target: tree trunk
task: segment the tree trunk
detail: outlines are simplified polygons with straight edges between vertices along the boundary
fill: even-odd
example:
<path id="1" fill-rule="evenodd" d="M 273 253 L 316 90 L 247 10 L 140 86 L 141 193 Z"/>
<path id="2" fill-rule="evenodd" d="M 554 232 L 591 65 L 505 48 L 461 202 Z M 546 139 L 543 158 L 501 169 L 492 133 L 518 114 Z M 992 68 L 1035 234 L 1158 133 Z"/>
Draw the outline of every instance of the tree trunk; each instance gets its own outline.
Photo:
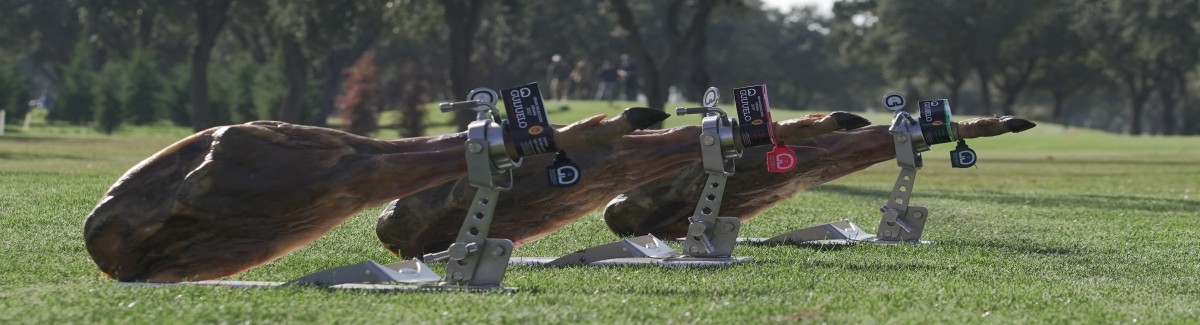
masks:
<path id="1" fill-rule="evenodd" d="M 292 123 L 301 123 L 301 119 L 305 96 L 308 86 L 308 61 L 305 57 L 300 45 L 293 35 L 286 35 L 281 38 L 281 53 L 283 57 L 283 74 L 286 80 L 286 88 L 277 117 L 280 121 Z"/>
<path id="2" fill-rule="evenodd" d="M 359 19 L 364 22 L 351 47 L 329 53 L 321 72 L 322 84 L 318 90 L 316 101 L 318 112 L 313 121 L 314 126 L 326 126 L 326 118 L 335 112 L 335 100 L 341 89 L 342 72 L 357 62 L 371 46 L 375 44 L 379 37 L 382 30 L 382 11 L 374 11 Z"/>
<path id="3" fill-rule="evenodd" d="M 154 20 L 156 16 L 156 10 L 154 6 L 143 6 L 143 12 L 139 15 L 138 19 L 137 42 L 136 46 L 141 47 L 147 47 L 151 46 L 154 26 Z"/>
<path id="4" fill-rule="evenodd" d="M 1018 75 L 1010 75 L 1006 72 L 1002 72 L 1001 76 L 1005 78 L 999 83 L 1004 96 L 1004 101 L 1001 108 L 1003 115 L 1008 116 L 1016 115 L 1013 107 L 1018 99 L 1020 94 L 1029 80 L 1033 72 L 1039 61 L 1038 57 L 1032 57 L 1027 59 L 1021 67 L 1021 69 L 1017 71 Z"/>
<path id="5" fill-rule="evenodd" d="M 400 112 L 400 128 L 399 133 L 401 137 L 416 137 L 424 135 L 425 131 L 424 119 L 425 111 L 422 106 L 421 94 L 425 93 L 424 81 L 416 80 L 405 81 L 412 86 L 405 88 L 408 90 L 404 97 L 402 103 L 398 108 Z"/>
<path id="6" fill-rule="evenodd" d="M 962 82 L 954 84 L 947 84 L 947 88 L 949 88 L 950 93 L 950 97 L 949 99 L 952 106 L 950 107 L 956 107 L 953 105 L 959 105 L 960 92 L 961 90 Z M 912 97 L 915 98 L 919 100 L 919 97 Z M 964 113 L 965 111 L 959 111 Z"/>
<path id="7" fill-rule="evenodd" d="M 986 67 L 977 67 L 976 71 L 980 81 L 981 102 L 981 106 L 983 110 L 983 115 L 993 114 L 991 105 L 990 78 L 990 73 Z"/>
<path id="8" fill-rule="evenodd" d="M 1144 96 L 1135 96 L 1131 98 L 1131 105 L 1128 113 L 1129 123 L 1129 135 L 1142 135 L 1141 123 L 1141 119 L 1146 99 Z"/>
<path id="9" fill-rule="evenodd" d="M 1052 109 L 1052 116 L 1055 121 L 1065 126 L 1067 125 L 1064 109 L 1066 98 L 1065 92 L 1056 91 L 1052 91 L 1053 104 Z"/>
<path id="10" fill-rule="evenodd" d="M 321 84 L 317 90 L 316 98 L 317 114 L 312 120 L 313 126 L 327 126 L 326 118 L 336 110 L 335 103 L 335 99 L 341 90 L 340 83 L 342 76 L 342 71 L 349 66 L 340 62 L 332 55 L 324 61 L 323 67 L 320 71 L 320 76 Z M 347 121 L 342 122 L 347 124 Z"/>
<path id="11" fill-rule="evenodd" d="M 675 23 L 683 3 L 681 0 L 673 1 L 669 6 L 666 19 L 668 28 L 667 32 L 669 39 L 667 53 L 661 57 L 661 63 L 656 63 L 654 57 L 650 52 L 643 39 L 638 25 L 628 4 L 625 0 L 610 0 L 616 14 L 617 25 L 625 31 L 624 35 L 632 51 L 632 56 L 637 59 L 642 77 L 642 90 L 646 93 L 648 107 L 653 109 L 664 110 L 667 99 L 668 90 L 679 58 L 689 42 L 704 33 L 708 17 L 716 4 L 716 0 L 704 0 L 698 1 L 689 24 L 683 33 L 677 31 Z M 661 127 L 661 123 L 650 127 L 656 129 Z"/>
<path id="12" fill-rule="evenodd" d="M 696 36 L 692 48 L 692 55 L 691 59 L 692 67 L 690 70 L 692 86 L 690 93 L 698 94 L 693 98 L 687 100 L 699 102 L 703 100 L 702 97 L 705 90 L 711 86 L 711 77 L 707 68 L 706 60 L 707 48 L 707 28 L 709 15 L 703 15 L 697 23 L 701 24 L 699 32 Z M 688 90 L 683 93 L 689 93 Z"/>
<path id="13" fill-rule="evenodd" d="M 1183 122 L 1179 133 L 1182 135 L 1193 135 L 1200 134 L 1200 107 L 1197 106 L 1193 98 L 1191 98 L 1185 95 L 1181 100 L 1182 100 L 1184 104 L 1181 108 L 1185 111 L 1180 115 Z M 1184 78 L 1180 85 L 1180 89 L 1188 89 L 1188 79 Z"/>
<path id="14" fill-rule="evenodd" d="M 1128 119 L 1129 123 L 1128 128 L 1130 135 L 1142 135 L 1142 127 L 1141 122 L 1145 104 L 1149 98 L 1153 89 L 1152 84 L 1153 78 L 1148 71 L 1147 64 L 1143 64 L 1140 68 L 1132 70 L 1125 70 L 1121 75 L 1130 99 L 1129 114 Z"/>
<path id="15" fill-rule="evenodd" d="M 1175 108 L 1179 100 L 1179 96 L 1184 93 L 1184 89 L 1180 87 L 1183 81 L 1182 73 L 1176 72 L 1167 72 L 1165 76 L 1160 79 L 1158 87 L 1159 97 L 1162 105 L 1161 126 L 1162 133 L 1165 135 L 1173 135 L 1178 134 L 1177 119 L 1175 112 Z"/>
<path id="16" fill-rule="evenodd" d="M 443 0 L 444 14 L 443 18 L 449 29 L 448 43 L 450 59 L 449 75 L 452 100 L 464 99 L 469 92 L 474 86 L 474 76 L 471 67 L 471 59 L 473 52 L 473 38 L 478 28 L 483 4 L 482 0 Z M 477 114 L 468 110 L 460 110 L 455 112 L 453 121 L 459 131 L 466 130 L 469 123 L 475 120 Z"/>
<path id="17" fill-rule="evenodd" d="M 207 69 L 212 49 L 225 21 L 226 16 L 232 0 L 196 0 L 196 8 L 198 40 L 193 50 L 190 81 L 190 99 L 192 107 L 192 124 L 194 131 L 200 131 L 214 126 L 213 115 L 211 111 L 208 95 L 207 74 Z"/>

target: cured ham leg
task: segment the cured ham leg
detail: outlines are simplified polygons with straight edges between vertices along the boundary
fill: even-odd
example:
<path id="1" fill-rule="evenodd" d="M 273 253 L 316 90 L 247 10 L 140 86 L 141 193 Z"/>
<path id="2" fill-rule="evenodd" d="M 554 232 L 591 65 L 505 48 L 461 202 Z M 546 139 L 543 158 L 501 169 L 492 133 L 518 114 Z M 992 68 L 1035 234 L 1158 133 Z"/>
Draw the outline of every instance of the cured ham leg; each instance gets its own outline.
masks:
<path id="1" fill-rule="evenodd" d="M 84 222 L 85 247 L 102 272 L 121 281 L 172 282 L 214 279 L 234 274 L 273 260 L 315 240 L 340 222 L 365 208 L 371 207 L 466 175 L 465 132 L 447 136 L 421 137 L 386 141 L 362 137 L 335 130 L 268 121 L 212 128 L 188 137 L 164 149 L 130 169 L 109 190 Z M 598 115 L 557 130 L 553 137 L 560 148 L 571 150 L 602 144 L 665 119 L 669 115 L 657 110 L 631 109 L 610 120 Z"/>
<path id="2" fill-rule="evenodd" d="M 781 174 L 768 172 L 762 167 L 765 163 L 765 148 L 748 149 L 737 163 L 736 174 L 728 179 L 720 211 L 721 215 L 735 217 L 747 221 L 798 192 L 806 190 L 895 157 L 893 138 L 888 131 L 888 126 L 876 125 L 857 130 L 823 135 L 805 143 L 795 142 L 788 143 L 821 149 L 797 147 L 792 150 L 797 154 L 798 165 L 793 171 Z M 706 175 L 700 163 L 693 163 L 690 167 L 622 194 L 610 202 L 605 209 L 604 217 L 609 228 L 618 236 L 634 236 L 652 234 L 660 238 L 677 238 L 685 236 L 689 224 L 687 220 L 698 197 Z M 977 118 L 959 122 L 956 130 L 959 137 L 964 139 L 995 136 L 1023 131 L 1036 126 L 1033 122 L 1016 117 L 1007 116 L 998 118 Z"/>
<path id="3" fill-rule="evenodd" d="M 531 157 L 524 160 L 523 167 L 515 169 L 513 190 L 501 194 L 494 213 L 489 237 L 512 239 L 517 246 L 538 239 L 602 206 L 609 198 L 661 177 L 672 174 L 700 160 L 699 126 L 685 126 L 665 130 L 643 131 L 622 138 L 610 144 L 567 152 L 568 157 L 580 166 L 583 176 L 578 184 L 565 188 L 549 187 L 545 167 L 553 162 L 554 156 Z M 386 248 L 406 258 L 416 257 L 445 250 L 455 239 L 474 193 L 466 179 L 462 178 L 398 200 L 381 213 L 377 226 L 377 234 Z M 850 113 L 836 112 L 828 116 L 815 115 L 778 122 L 778 133 L 784 141 L 796 142 L 838 130 L 856 128 L 870 124 L 865 119 Z"/>

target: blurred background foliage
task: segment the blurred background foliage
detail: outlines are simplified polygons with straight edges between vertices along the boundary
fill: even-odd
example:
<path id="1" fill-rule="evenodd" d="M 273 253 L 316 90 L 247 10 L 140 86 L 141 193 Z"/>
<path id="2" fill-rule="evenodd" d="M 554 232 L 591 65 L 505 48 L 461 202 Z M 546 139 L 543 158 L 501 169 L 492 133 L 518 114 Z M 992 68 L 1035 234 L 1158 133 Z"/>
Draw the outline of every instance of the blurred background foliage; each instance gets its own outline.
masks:
<path id="1" fill-rule="evenodd" d="M 45 109 L 47 123 L 91 125 L 108 134 L 122 125 L 173 124 L 196 129 L 260 119 L 349 128 L 359 134 L 386 127 L 410 137 L 427 131 L 425 102 L 459 99 L 476 86 L 502 88 L 534 81 L 543 82 L 543 92 L 556 75 L 549 67 L 552 57 L 559 55 L 572 73 L 562 81 L 566 100 L 594 99 L 602 62 L 620 64 L 622 55 L 637 66 L 633 96 L 639 104 L 660 109 L 676 102 L 695 101 L 707 86 L 730 87 L 767 83 L 773 106 L 809 110 L 878 111 L 880 94 L 895 89 L 919 99 L 950 98 L 959 115 L 1019 115 L 1066 125 L 1132 134 L 1192 135 L 1200 131 L 1200 72 L 1200 0 L 922 0 L 902 1 L 840 0 L 829 13 L 806 7 L 784 10 L 766 8 L 757 0 L 679 0 L 657 1 L 595 0 L 362 0 L 358 1 L 112 0 L 0 0 L 0 107 L 7 111 L 9 124 L 21 124 L 33 109 Z M 431 119 L 462 127 L 473 115 Z"/>

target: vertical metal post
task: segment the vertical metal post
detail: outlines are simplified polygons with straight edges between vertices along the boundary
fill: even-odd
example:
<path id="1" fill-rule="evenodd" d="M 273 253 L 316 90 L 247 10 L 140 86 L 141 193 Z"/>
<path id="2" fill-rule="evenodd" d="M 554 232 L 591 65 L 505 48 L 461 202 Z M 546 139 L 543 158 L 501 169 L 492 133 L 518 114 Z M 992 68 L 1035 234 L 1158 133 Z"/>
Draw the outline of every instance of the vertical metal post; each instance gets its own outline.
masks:
<path id="1" fill-rule="evenodd" d="M 928 216 L 928 208 L 910 205 L 911 194 L 914 188 L 917 171 L 922 167 L 921 154 L 917 151 L 929 151 L 929 145 L 925 144 L 919 127 L 914 119 L 908 113 L 898 110 L 889 131 L 893 135 L 897 164 L 901 169 L 890 196 L 885 206 L 881 207 L 882 219 L 879 225 L 875 241 L 883 243 L 918 242 Z"/>
<path id="2" fill-rule="evenodd" d="M 694 114 L 705 114 L 702 124 L 702 132 L 700 137 L 702 161 L 707 177 L 704 187 L 695 209 L 689 220 L 688 234 L 683 243 L 684 254 L 693 257 L 730 257 L 736 242 L 737 233 L 740 229 L 740 220 L 733 217 L 719 217 L 721 202 L 728 177 L 735 173 L 736 159 L 742 155 L 734 139 L 736 123 L 731 120 L 725 112 L 715 107 L 677 109 L 677 115 Z"/>
<path id="3" fill-rule="evenodd" d="M 498 112 L 494 105 L 496 93 L 489 89 L 482 88 L 474 90 L 468 97 L 471 101 L 441 104 L 441 110 L 446 111 L 468 108 L 477 111 L 477 119 L 468 126 L 468 139 L 465 144 L 469 184 L 477 189 L 471 205 L 458 234 L 456 242 L 449 247 L 448 253 L 450 260 L 441 285 L 494 287 L 501 284 L 512 249 L 512 241 L 505 239 L 487 238 L 499 192 L 510 190 L 513 182 L 511 169 L 519 166 L 520 160 L 514 160 L 508 155 L 504 137 L 503 125 L 498 121 Z M 498 175 L 502 183 L 496 183 Z"/>

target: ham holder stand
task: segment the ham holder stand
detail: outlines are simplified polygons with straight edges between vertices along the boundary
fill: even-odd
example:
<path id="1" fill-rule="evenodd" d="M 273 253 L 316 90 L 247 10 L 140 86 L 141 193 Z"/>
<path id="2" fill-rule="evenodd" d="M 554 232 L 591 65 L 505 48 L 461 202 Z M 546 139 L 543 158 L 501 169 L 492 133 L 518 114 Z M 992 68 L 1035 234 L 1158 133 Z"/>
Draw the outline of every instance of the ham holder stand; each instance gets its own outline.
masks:
<path id="1" fill-rule="evenodd" d="M 342 283 L 363 283 L 396 282 L 412 284 L 417 289 L 443 289 L 477 291 L 503 290 L 516 291 L 501 285 L 513 247 L 509 239 L 487 238 L 499 192 L 511 190 L 513 179 L 510 170 L 520 166 L 520 158 L 513 159 L 508 153 L 505 135 L 505 126 L 495 105 L 499 97 L 499 93 L 487 88 L 478 88 L 471 91 L 467 101 L 440 104 L 440 111 L 447 112 L 469 109 L 477 112 L 476 120 L 470 123 L 467 131 L 468 139 L 465 144 L 469 182 L 476 190 L 471 206 L 460 229 L 455 243 L 450 246 L 448 252 L 449 261 L 444 276 L 439 276 L 430 270 L 426 264 L 416 259 L 390 264 L 383 267 L 372 261 L 325 270 L 296 279 L 289 283 L 310 284 L 322 286 L 338 285 Z M 372 286 L 372 284 L 355 284 L 359 286 Z"/>
<path id="2" fill-rule="evenodd" d="M 752 258 L 731 256 L 742 223 L 736 217 L 718 217 L 727 178 L 734 174 L 736 159 L 741 158 L 742 152 L 735 139 L 739 124 L 716 106 L 719 97 L 717 87 L 707 89 L 702 108 L 676 108 L 677 115 L 699 114 L 703 115 L 700 139 L 703 168 L 707 174 L 707 182 L 691 217 L 687 237 L 682 241 L 683 251 L 675 250 L 653 235 L 644 235 L 584 249 L 561 257 L 515 257 L 509 262 L 516 265 L 562 266 L 577 266 L 657 265 L 661 266 L 704 267 L 725 266 L 747 261 Z"/>
<path id="3" fill-rule="evenodd" d="M 883 105 L 895 113 L 889 132 L 893 137 L 896 153 L 896 161 L 901 170 L 886 205 L 880 208 L 882 215 L 877 235 L 870 234 L 849 220 L 842 220 L 792 231 L 769 238 L 741 238 L 742 242 L 761 244 L 844 245 L 858 243 L 893 244 L 930 244 L 920 239 L 929 215 L 927 207 L 910 205 L 911 192 L 915 184 L 916 172 L 923 166 L 921 152 L 929 151 L 931 145 L 955 140 L 955 131 L 951 130 L 950 110 L 948 100 L 920 101 L 918 120 L 903 110 L 907 100 L 900 93 L 890 93 L 884 96 Z M 952 166 L 956 168 L 966 168 L 975 165 L 976 155 L 962 139 L 958 139 L 958 148 L 951 152 Z"/>
<path id="4" fill-rule="evenodd" d="M 501 118 L 495 104 L 499 96 L 493 89 L 478 88 L 470 92 L 467 101 L 440 104 L 441 112 L 448 112 L 469 109 L 477 112 L 477 119 L 469 124 L 465 146 L 469 183 L 477 189 L 472 205 L 459 232 L 456 242 L 450 246 L 445 276 L 440 276 L 424 263 L 415 259 L 384 265 L 370 261 L 327 269 L 306 275 L 287 282 L 242 281 L 214 280 L 165 284 L 147 283 L 129 283 L 133 285 L 154 286 L 185 285 L 214 285 L 240 287 L 273 287 L 295 285 L 316 286 L 330 289 L 376 291 L 491 291 L 514 292 L 515 288 L 501 286 L 513 245 L 509 239 L 487 238 L 496 201 L 500 192 L 511 189 L 513 175 L 508 171 L 520 166 L 520 158 L 513 159 L 508 154 L 505 133 L 506 124 Z"/>

